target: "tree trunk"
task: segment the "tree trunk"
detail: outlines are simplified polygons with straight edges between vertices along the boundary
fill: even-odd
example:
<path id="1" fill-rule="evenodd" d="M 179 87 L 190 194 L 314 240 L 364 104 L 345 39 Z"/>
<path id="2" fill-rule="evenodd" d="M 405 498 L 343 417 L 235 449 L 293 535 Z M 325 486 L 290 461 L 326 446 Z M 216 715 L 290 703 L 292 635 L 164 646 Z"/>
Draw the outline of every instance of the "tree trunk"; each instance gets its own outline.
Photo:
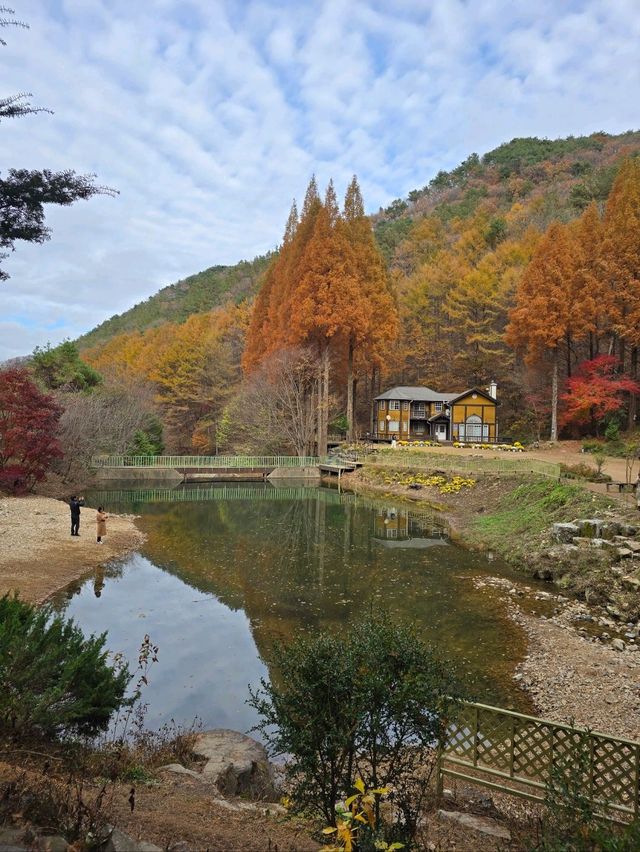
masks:
<path id="1" fill-rule="evenodd" d="M 327 455 L 328 431 L 328 410 L 329 388 L 329 377 L 330 363 L 328 342 L 324 341 L 322 347 L 319 368 L 318 423 L 318 455 L 321 457 Z"/>
<path id="2" fill-rule="evenodd" d="M 550 441 L 556 442 L 558 435 L 557 419 L 558 399 L 558 348 L 556 347 L 553 352 L 552 380 L 551 393 L 551 422 Z"/>
<path id="3" fill-rule="evenodd" d="M 571 353 L 571 334 L 567 331 L 566 335 L 567 357 L 567 377 L 570 378 L 572 374 Z"/>
<path id="4" fill-rule="evenodd" d="M 634 429 L 636 424 L 637 404 L 637 395 L 632 392 L 629 397 L 628 422 L 628 430 Z M 634 381 L 637 380 L 638 370 L 638 347 L 634 345 L 631 349 L 630 362 L 630 373 L 631 377 Z"/>
<path id="5" fill-rule="evenodd" d="M 348 423 L 347 434 L 347 440 L 351 443 L 354 439 L 354 381 L 353 372 L 354 350 L 353 340 L 350 338 L 348 344 L 348 357 L 347 380 L 347 396 L 346 415 Z"/>
<path id="6" fill-rule="evenodd" d="M 374 400 L 375 395 L 375 378 L 376 372 L 375 368 L 372 368 L 370 387 L 369 409 L 370 413 L 370 436 L 373 436 L 376 428 L 376 419 L 379 413 L 375 410 L 376 404 Z"/>

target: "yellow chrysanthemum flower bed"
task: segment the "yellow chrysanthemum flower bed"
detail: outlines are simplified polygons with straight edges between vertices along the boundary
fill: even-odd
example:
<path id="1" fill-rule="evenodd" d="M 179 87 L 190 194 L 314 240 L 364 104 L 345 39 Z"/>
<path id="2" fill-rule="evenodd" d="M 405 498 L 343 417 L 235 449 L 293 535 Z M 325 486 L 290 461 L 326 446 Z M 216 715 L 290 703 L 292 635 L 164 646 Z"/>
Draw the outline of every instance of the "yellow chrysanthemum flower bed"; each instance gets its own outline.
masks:
<path id="1" fill-rule="evenodd" d="M 437 487 L 441 494 L 447 494 L 458 493 L 464 488 L 470 488 L 475 486 L 477 480 L 457 475 L 453 476 L 449 481 L 445 476 L 438 474 L 385 474 L 383 481 L 385 485 L 399 485 L 408 486 L 416 484 L 427 487 Z"/>

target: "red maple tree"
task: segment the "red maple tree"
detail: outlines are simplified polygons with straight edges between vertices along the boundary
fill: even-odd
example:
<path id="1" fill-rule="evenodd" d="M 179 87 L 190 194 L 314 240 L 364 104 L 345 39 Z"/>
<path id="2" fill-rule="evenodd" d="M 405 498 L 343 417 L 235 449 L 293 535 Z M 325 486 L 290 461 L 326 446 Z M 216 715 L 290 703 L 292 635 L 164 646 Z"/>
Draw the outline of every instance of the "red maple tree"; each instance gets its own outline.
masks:
<path id="1" fill-rule="evenodd" d="M 596 427 L 608 415 L 618 412 L 625 405 L 625 394 L 640 394 L 640 384 L 627 375 L 617 372 L 621 364 L 615 356 L 600 355 L 579 365 L 575 375 L 566 381 L 566 391 L 562 396 L 565 406 L 562 418 L 563 425 L 583 425 L 591 422 Z"/>
<path id="2" fill-rule="evenodd" d="M 42 393 L 34 383 L 27 370 L 20 368 L 10 368 L 0 372 L 0 489 L 15 493 L 32 488 L 35 483 L 43 479 L 53 460 L 63 455 L 56 436 L 62 410 L 52 397 Z"/>

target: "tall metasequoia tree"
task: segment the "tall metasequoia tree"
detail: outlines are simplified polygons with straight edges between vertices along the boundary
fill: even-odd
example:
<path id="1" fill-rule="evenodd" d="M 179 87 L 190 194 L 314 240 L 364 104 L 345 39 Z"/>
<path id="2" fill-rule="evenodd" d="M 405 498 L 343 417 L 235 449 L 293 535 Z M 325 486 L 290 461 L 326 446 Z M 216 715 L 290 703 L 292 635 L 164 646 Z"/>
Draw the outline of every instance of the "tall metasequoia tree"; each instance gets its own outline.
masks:
<path id="1" fill-rule="evenodd" d="M 398 310 L 391 290 L 389 276 L 382 256 L 375 242 L 369 219 L 365 216 L 363 199 L 357 179 L 354 175 L 345 195 L 343 219 L 337 226 L 342 227 L 353 252 L 354 272 L 356 280 L 356 295 L 359 305 L 357 321 L 345 329 L 345 342 L 347 353 L 347 379 L 346 412 L 348 423 L 348 440 L 354 439 L 355 415 L 355 390 L 354 359 L 358 352 L 372 371 L 382 366 L 383 358 L 398 333 Z"/>
<path id="2" fill-rule="evenodd" d="M 325 455 L 327 445 L 331 353 L 341 336 L 348 336 L 359 322 L 365 319 L 358 296 L 358 283 L 354 273 L 355 264 L 351 247 L 342 230 L 331 226 L 330 211 L 322 205 L 315 218 L 313 234 L 306 247 L 300 265 L 301 275 L 289 313 L 289 342 L 293 345 L 313 345 L 318 353 L 318 455 Z"/>
<path id="3" fill-rule="evenodd" d="M 341 217 L 332 182 L 328 186 L 324 204 L 321 200 L 313 177 L 307 190 L 299 223 L 291 219 L 283 245 L 268 274 L 263 290 L 256 301 L 243 362 L 246 371 L 254 370 L 268 354 L 290 346 L 311 346 L 318 355 L 318 454 L 326 453 L 330 383 L 332 363 L 347 362 L 347 394 L 350 425 L 353 429 L 354 356 L 359 351 L 374 361 L 381 358 L 385 347 L 396 332 L 397 314 L 383 261 L 375 245 L 356 179 L 352 181 L 345 202 L 345 216 Z"/>
<path id="4" fill-rule="evenodd" d="M 575 249 L 567 226 L 553 222 L 540 242 L 529 265 L 524 272 L 517 291 L 515 306 L 510 313 L 510 320 L 506 333 L 507 342 L 525 354 L 525 362 L 535 364 L 550 356 L 551 362 L 551 421 L 550 440 L 556 441 L 558 436 L 558 396 L 560 347 L 570 339 L 573 331 L 578 327 L 584 332 L 580 314 L 580 304 L 576 301 L 574 287 L 576 264 L 574 254 Z"/>
<path id="5" fill-rule="evenodd" d="M 592 359 L 600 353 L 601 336 L 611 332 L 612 293 L 603 277 L 601 271 L 603 228 L 596 203 L 592 202 L 585 210 L 582 216 L 572 226 L 575 252 L 574 257 L 576 266 L 574 288 L 580 295 L 581 302 L 580 307 L 582 318 L 589 327 L 589 358 Z"/>
<path id="6" fill-rule="evenodd" d="M 620 362 L 624 371 L 626 364 L 626 345 L 630 347 L 630 372 L 632 379 L 636 379 L 638 372 L 638 348 L 640 344 L 640 160 L 630 158 L 622 164 L 609 196 L 604 217 L 604 233 L 602 243 L 602 273 L 611 291 L 611 313 L 613 330 L 619 341 Z M 629 428 L 634 425 L 637 405 L 636 396 L 633 392 L 630 396 L 629 415 Z"/>

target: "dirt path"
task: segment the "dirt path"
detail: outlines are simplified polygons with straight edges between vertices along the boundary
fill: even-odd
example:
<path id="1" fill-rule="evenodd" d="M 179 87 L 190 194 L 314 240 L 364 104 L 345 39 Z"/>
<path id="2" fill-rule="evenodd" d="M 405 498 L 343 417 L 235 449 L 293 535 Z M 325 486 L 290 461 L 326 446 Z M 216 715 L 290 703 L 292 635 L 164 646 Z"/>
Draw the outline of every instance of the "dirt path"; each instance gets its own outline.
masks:
<path id="1" fill-rule="evenodd" d="M 102 564 L 136 549 L 144 540 L 144 536 L 136 527 L 132 516 L 110 516 L 104 546 L 96 543 L 95 511 L 87 508 L 81 511 L 80 537 L 70 537 L 70 512 L 67 503 L 46 497 L 31 496 L 19 498 L 0 498 L 0 595 L 16 590 L 22 598 L 38 604 L 64 586 Z"/>
<path id="2" fill-rule="evenodd" d="M 596 465 L 591 454 L 581 452 L 581 441 L 560 441 L 552 447 L 526 450 L 523 457 L 569 465 L 586 464 L 595 468 Z M 512 457 L 512 453 L 496 450 L 481 450 L 469 448 L 458 448 L 451 446 L 411 448 L 413 452 L 418 449 L 426 454 L 462 456 L 477 456 L 481 454 L 483 458 L 499 458 Z M 626 481 L 626 461 L 622 458 L 607 457 L 602 470 L 616 481 Z M 636 478 L 638 471 L 638 464 L 636 460 L 632 473 L 632 479 Z"/>

